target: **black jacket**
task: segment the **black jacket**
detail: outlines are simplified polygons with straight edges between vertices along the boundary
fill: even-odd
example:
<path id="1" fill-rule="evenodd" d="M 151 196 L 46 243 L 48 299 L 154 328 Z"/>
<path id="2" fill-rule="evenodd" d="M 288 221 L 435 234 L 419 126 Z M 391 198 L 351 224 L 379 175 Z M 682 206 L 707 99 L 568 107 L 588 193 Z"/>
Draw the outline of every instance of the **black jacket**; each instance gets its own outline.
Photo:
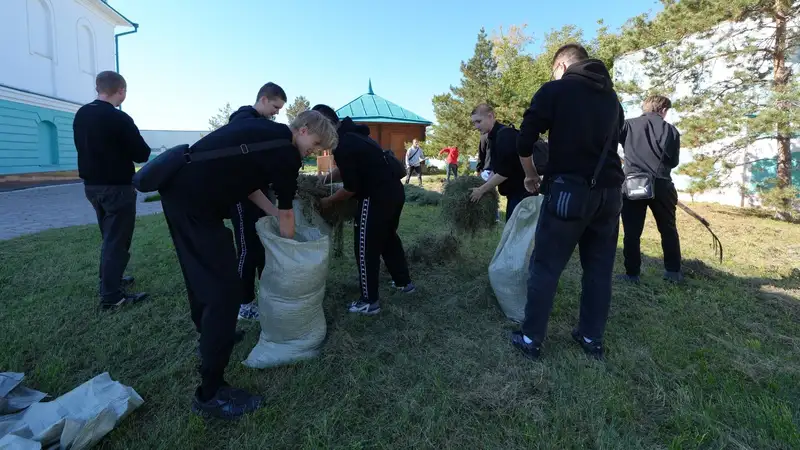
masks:
<path id="1" fill-rule="evenodd" d="M 361 124 L 356 124 L 349 116 L 342 120 L 338 129 L 338 144 L 333 153 L 336 165 L 339 169 L 344 188 L 348 191 L 355 193 L 356 198 L 363 199 L 394 191 L 386 190 L 394 183 L 401 187 L 401 180 L 392 175 L 391 169 L 384 158 L 383 151 L 379 144 L 369 137 L 370 130 L 368 126 Z"/>
<path id="2" fill-rule="evenodd" d="M 264 118 L 253 106 L 247 105 L 241 107 L 236 111 L 229 116 L 229 123 L 235 120 L 245 118 Z"/>
<path id="3" fill-rule="evenodd" d="M 512 127 L 496 122 L 493 128 L 488 134 L 488 153 L 490 156 L 492 164 L 492 171 L 507 178 L 508 179 L 498 186 L 498 192 L 504 196 L 508 196 L 525 191 L 524 184 L 525 175 L 516 150 L 516 143 L 518 131 Z"/>
<path id="4" fill-rule="evenodd" d="M 164 195 L 181 201 L 188 210 L 201 214 L 209 214 L 222 217 L 228 216 L 232 207 L 258 189 L 266 190 L 271 183 L 278 200 L 278 208 L 282 210 L 292 209 L 292 204 L 297 188 L 297 179 L 301 165 L 301 156 L 295 146 L 288 144 L 283 147 L 189 164 L 179 171 L 166 189 Z M 288 126 L 261 118 L 242 118 L 233 121 L 205 136 L 191 147 L 193 152 L 199 152 L 280 139 L 292 141 L 292 133 Z"/>
<path id="5" fill-rule="evenodd" d="M 658 113 L 647 113 L 639 117 L 627 120 L 624 125 L 620 138 L 620 143 L 624 149 L 625 164 L 624 168 L 625 174 L 638 173 L 648 173 L 657 178 L 671 180 L 671 170 L 679 164 L 680 134 L 676 128 L 667 122 Z"/>
<path id="6" fill-rule="evenodd" d="M 587 60 L 571 65 L 561 79 L 544 84 L 533 97 L 530 106 L 524 114 L 517 143 L 518 154 L 524 157 L 531 156 L 536 142 L 544 132 L 549 131 L 549 155 L 545 176 L 549 177 L 556 174 L 577 174 L 590 179 L 597 165 L 609 132 L 614 134 L 609 151 L 596 181 L 598 187 L 620 187 L 624 179 L 620 161 L 616 154 L 619 133 L 624 123 L 624 115 L 609 74 L 603 63 L 598 60 Z M 612 130 L 615 116 L 618 126 Z"/>
<path id="7" fill-rule="evenodd" d="M 87 185 L 130 185 L 135 170 L 134 163 L 144 163 L 149 159 L 151 152 L 149 145 L 145 142 L 132 118 L 106 101 L 96 100 L 78 109 L 73 122 L 74 142 L 77 150 L 79 175 Z"/>
<path id="8" fill-rule="evenodd" d="M 479 143 L 478 152 L 478 161 L 475 169 L 479 172 L 483 172 L 485 170 L 492 170 L 491 163 L 491 155 L 488 150 L 489 148 L 489 144 L 488 133 L 484 134 L 481 134 Z"/>

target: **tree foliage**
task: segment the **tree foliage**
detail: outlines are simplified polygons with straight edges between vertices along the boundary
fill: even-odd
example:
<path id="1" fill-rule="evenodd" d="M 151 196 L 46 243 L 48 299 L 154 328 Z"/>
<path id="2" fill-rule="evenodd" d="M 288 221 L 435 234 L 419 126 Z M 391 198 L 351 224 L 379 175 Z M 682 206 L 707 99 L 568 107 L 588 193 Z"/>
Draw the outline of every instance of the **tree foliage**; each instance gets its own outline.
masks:
<path id="1" fill-rule="evenodd" d="M 792 193 L 791 130 L 797 126 L 800 100 L 800 86 L 786 61 L 800 50 L 800 29 L 795 19 L 800 11 L 800 2 L 781 0 L 662 0 L 665 9 L 651 20 L 637 21 L 625 37 L 647 47 L 640 63 L 651 83 L 629 91 L 643 95 L 656 92 L 675 96 L 674 106 L 681 114 L 682 145 L 695 149 L 697 157 L 683 168 L 683 172 L 691 176 L 694 189 L 724 185 L 731 167 L 754 159 L 747 153 L 754 143 L 771 140 L 777 150 L 777 176 L 775 186 L 780 192 Z M 778 210 L 785 219 L 792 207 L 792 200 L 787 196 Z M 716 145 L 724 138 L 724 145 Z"/>
<path id="2" fill-rule="evenodd" d="M 216 114 L 210 118 L 208 122 L 210 131 L 213 131 L 227 124 L 231 115 L 233 111 L 230 103 L 226 103 L 224 107 L 220 108 Z"/>
<path id="3" fill-rule="evenodd" d="M 293 102 L 285 109 L 288 120 L 291 123 L 294 119 L 298 115 L 304 111 L 310 109 L 310 103 L 308 99 L 301 95 L 295 98 Z"/>

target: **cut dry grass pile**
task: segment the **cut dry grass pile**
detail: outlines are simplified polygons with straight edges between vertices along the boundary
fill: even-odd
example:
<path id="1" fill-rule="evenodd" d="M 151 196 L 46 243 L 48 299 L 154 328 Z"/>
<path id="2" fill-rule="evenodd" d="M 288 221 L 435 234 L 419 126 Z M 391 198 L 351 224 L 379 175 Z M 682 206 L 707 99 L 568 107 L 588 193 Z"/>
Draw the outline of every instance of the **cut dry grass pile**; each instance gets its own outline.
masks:
<path id="1" fill-rule="evenodd" d="M 458 257 L 460 253 L 460 242 L 452 232 L 437 234 L 426 234 L 417 239 L 407 250 L 407 257 L 410 262 L 428 264 L 439 264 Z"/>
<path id="2" fill-rule="evenodd" d="M 411 203 L 424 206 L 427 205 L 440 205 L 442 194 L 438 192 L 429 190 L 409 184 L 410 185 L 405 185 L 405 189 L 406 203 Z"/>
<path id="3" fill-rule="evenodd" d="M 490 228 L 495 225 L 499 201 L 499 196 L 496 190 L 487 193 L 476 203 L 471 202 L 470 198 L 471 190 L 485 184 L 480 177 L 472 176 L 463 176 L 447 184 L 444 189 L 441 204 L 441 213 L 443 218 L 457 230 L 474 233 L 480 230 Z"/>
<path id="4" fill-rule="evenodd" d="M 312 175 L 301 174 L 298 178 L 298 185 L 297 194 L 301 201 L 303 208 L 303 213 L 310 223 L 312 219 L 311 215 L 313 211 L 317 212 L 325 221 L 330 227 L 335 227 L 353 218 L 358 204 L 354 198 L 334 204 L 331 207 L 324 210 L 320 207 L 320 200 L 325 197 L 330 196 L 337 188 L 332 189 L 330 185 L 320 185 L 316 176 Z"/>

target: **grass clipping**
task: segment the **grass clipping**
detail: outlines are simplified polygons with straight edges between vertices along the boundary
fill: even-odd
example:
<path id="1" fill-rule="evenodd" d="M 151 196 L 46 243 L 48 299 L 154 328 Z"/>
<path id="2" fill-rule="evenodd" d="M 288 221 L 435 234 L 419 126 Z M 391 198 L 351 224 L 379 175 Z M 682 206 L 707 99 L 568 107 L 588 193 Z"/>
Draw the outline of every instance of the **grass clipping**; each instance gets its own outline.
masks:
<path id="1" fill-rule="evenodd" d="M 404 187 L 405 189 L 406 203 L 411 203 L 419 205 L 440 205 L 442 194 L 438 192 L 429 190 L 409 184 Z"/>
<path id="2" fill-rule="evenodd" d="M 462 176 L 447 184 L 444 189 L 441 204 L 441 213 L 443 218 L 453 226 L 456 230 L 474 233 L 480 230 L 495 226 L 499 201 L 499 196 L 496 190 L 489 191 L 476 203 L 470 202 L 471 189 L 479 187 L 485 183 L 480 177 L 472 176 Z"/>
<path id="3" fill-rule="evenodd" d="M 410 262 L 427 264 L 431 265 L 436 264 L 440 264 L 448 260 L 459 257 L 460 247 L 460 242 L 451 232 L 438 234 L 425 234 L 415 241 L 407 250 L 407 257 Z"/>
<path id="4" fill-rule="evenodd" d="M 332 227 L 336 227 L 353 218 L 358 205 L 357 200 L 353 198 L 333 204 L 328 208 L 324 210 L 320 207 L 320 200 L 325 197 L 329 196 L 337 190 L 334 186 L 333 191 L 330 185 L 320 185 L 316 176 L 301 174 L 298 178 L 298 185 L 297 194 L 301 202 L 304 216 L 311 224 L 313 211 L 319 214 L 326 223 Z"/>

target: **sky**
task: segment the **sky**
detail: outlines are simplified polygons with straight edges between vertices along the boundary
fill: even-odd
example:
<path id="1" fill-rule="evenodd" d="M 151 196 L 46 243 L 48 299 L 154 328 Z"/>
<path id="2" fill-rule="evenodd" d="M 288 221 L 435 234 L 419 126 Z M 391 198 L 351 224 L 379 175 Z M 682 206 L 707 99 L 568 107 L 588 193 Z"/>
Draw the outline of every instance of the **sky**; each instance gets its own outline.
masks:
<path id="1" fill-rule="evenodd" d="M 478 32 L 483 26 L 489 34 L 504 27 L 527 24 L 527 31 L 540 39 L 549 31 L 570 23 L 582 28 L 587 39 L 595 36 L 598 18 L 614 30 L 629 18 L 644 12 L 661 10 L 657 0 L 572 0 L 568 1 L 514 0 L 492 1 L 482 0 L 408 0 L 401 2 L 354 0 L 345 1 L 319 0 L 233 0 L 109 0 L 109 4 L 139 26 L 138 33 L 120 37 L 120 71 L 128 83 L 128 97 L 122 107 L 142 129 L 175 130 L 207 130 L 209 118 L 229 101 L 233 108 L 254 103 L 259 88 L 270 80 L 284 87 L 289 101 L 302 94 L 313 104 L 325 102 L 336 109 L 367 92 L 370 78 L 375 93 L 431 121 L 435 121 L 431 99 L 460 81 L 460 62 L 472 56 Z M 286 121 L 283 111 L 277 120 Z M 539 50 L 536 42 L 530 50 Z"/>

